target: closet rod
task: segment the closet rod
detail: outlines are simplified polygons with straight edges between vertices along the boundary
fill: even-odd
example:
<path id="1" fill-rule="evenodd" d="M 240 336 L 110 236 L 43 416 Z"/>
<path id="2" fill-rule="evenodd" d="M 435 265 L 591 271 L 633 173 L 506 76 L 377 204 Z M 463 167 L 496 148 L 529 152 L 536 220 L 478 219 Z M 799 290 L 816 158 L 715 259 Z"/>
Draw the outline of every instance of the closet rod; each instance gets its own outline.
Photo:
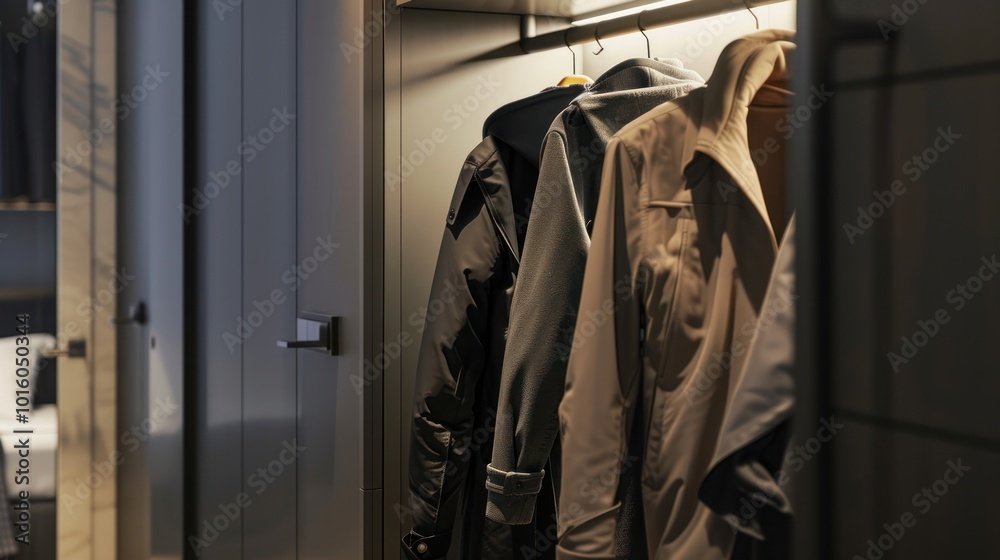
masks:
<path id="1" fill-rule="evenodd" d="M 523 37 L 520 41 L 520 47 L 526 53 L 531 53 L 577 45 L 594 41 L 599 28 L 601 39 L 639 32 L 638 13 L 581 26 L 577 26 L 532 37 Z M 646 30 L 719 15 L 730 12 L 747 10 L 747 3 L 752 7 L 756 7 L 785 2 L 790 0 L 751 0 L 745 4 L 742 0 L 691 0 L 682 3 L 649 10 L 642 12 L 642 27 Z"/>

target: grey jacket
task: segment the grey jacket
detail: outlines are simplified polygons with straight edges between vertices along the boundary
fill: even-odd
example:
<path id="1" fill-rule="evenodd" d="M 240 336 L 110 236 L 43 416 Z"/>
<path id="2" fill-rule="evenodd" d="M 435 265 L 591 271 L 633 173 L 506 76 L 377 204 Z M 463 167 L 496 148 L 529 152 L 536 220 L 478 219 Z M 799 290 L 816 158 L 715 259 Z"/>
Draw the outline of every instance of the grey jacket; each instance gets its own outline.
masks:
<path id="1" fill-rule="evenodd" d="M 588 87 L 588 93 L 574 101 L 551 124 L 542 149 L 541 168 L 521 258 L 520 271 L 511 309 L 509 340 L 505 356 L 492 462 L 487 471 L 489 498 L 487 514 L 490 519 L 511 525 L 531 522 L 539 484 L 559 432 L 558 407 L 563 393 L 565 376 L 589 245 L 589 235 L 596 209 L 605 147 L 612 135 L 629 122 L 658 105 L 681 96 L 703 84 L 701 77 L 675 60 L 629 59 L 613 67 Z M 558 469 L 557 454 L 551 468 Z"/>
<path id="2" fill-rule="evenodd" d="M 617 494 L 619 475 L 632 458 L 628 447 L 634 427 L 641 427 L 643 446 L 638 455 L 647 555 L 656 559 L 730 560 L 755 532 L 752 514 L 743 522 L 730 515 L 742 492 L 754 493 L 753 488 L 729 490 L 734 478 L 723 475 L 718 484 L 701 487 L 712 468 L 734 458 L 739 468 L 759 469 L 742 479 L 756 485 L 770 477 L 776 456 L 734 457 L 731 451 L 766 433 L 754 424 L 781 418 L 788 410 L 757 409 L 745 391 L 758 380 L 746 376 L 754 334 L 758 329 L 780 237 L 786 223 L 782 124 L 789 108 L 788 55 L 794 48 L 791 31 L 766 30 L 738 39 L 724 49 L 706 86 L 654 109 L 622 129 L 608 145 L 594 234 L 587 262 L 574 341 L 560 410 L 563 462 L 559 503 L 561 524 L 557 554 L 560 559 L 614 558 L 621 500 Z M 768 492 L 775 502 L 765 505 L 765 515 L 785 508 L 777 492 Z M 768 145 L 769 159 L 755 160 L 751 152 Z"/>

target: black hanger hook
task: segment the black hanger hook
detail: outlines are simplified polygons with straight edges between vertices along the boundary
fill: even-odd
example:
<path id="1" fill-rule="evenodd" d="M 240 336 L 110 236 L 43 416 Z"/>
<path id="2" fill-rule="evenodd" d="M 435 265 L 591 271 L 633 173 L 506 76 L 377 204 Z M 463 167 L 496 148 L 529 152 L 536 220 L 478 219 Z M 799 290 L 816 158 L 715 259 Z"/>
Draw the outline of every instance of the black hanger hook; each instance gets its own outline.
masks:
<path id="1" fill-rule="evenodd" d="M 568 35 L 569 30 L 568 28 L 564 34 L 564 42 L 567 47 L 570 51 L 572 56 L 573 66 L 573 74 L 576 74 L 576 61 L 575 52 L 572 48 L 569 42 Z"/>
<path id="2" fill-rule="evenodd" d="M 743 0 L 744 4 L 753 17 L 755 21 L 755 26 L 758 31 L 760 28 L 759 20 L 756 14 L 752 10 L 750 5 L 749 0 Z"/>
<path id="3" fill-rule="evenodd" d="M 600 22 L 598 22 L 595 27 L 595 39 L 600 49 L 592 54 L 598 55 L 603 52 L 604 48 L 600 41 L 599 30 Z"/>
<path id="4" fill-rule="evenodd" d="M 637 20 L 637 26 L 640 32 L 645 39 L 646 43 L 647 51 L 647 58 L 651 58 L 650 40 L 646 34 L 641 22 L 642 14 L 646 11 L 643 10 L 638 13 Z"/>

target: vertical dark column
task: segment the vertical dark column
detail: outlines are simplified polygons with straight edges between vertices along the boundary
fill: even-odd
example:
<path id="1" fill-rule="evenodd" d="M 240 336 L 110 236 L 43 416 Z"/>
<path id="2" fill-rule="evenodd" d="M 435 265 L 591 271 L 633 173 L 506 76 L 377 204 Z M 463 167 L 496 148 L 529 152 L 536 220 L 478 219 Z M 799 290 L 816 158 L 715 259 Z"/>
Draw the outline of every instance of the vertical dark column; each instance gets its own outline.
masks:
<path id="1" fill-rule="evenodd" d="M 236 148 L 243 140 L 243 83 L 242 20 L 244 7 L 238 3 L 220 10 L 211 2 L 196 2 L 197 48 L 195 76 L 197 158 L 191 163 L 195 173 L 186 184 L 184 217 L 188 235 L 196 239 L 190 261 L 195 269 L 197 292 L 193 294 L 196 310 L 189 323 L 197 341 L 193 351 L 197 381 L 196 423 L 192 477 L 197 491 L 191 519 L 186 519 L 185 549 L 187 557 L 211 560 L 234 560 L 243 557 L 243 511 L 223 525 L 216 523 L 216 517 L 244 491 L 243 452 L 243 347 L 256 341 L 242 339 L 236 320 L 243 315 L 243 170 L 231 172 L 244 163 Z"/>

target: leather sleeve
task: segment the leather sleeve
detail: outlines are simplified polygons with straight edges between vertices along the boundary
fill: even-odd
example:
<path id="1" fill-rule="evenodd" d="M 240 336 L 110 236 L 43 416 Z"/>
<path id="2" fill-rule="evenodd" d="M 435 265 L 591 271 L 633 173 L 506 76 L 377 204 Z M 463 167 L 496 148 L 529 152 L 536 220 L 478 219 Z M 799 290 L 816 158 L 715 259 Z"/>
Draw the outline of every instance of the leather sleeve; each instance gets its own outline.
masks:
<path id="1" fill-rule="evenodd" d="M 404 538 L 403 544 L 412 558 L 441 558 L 447 553 L 463 484 L 469 469 L 471 435 L 474 419 L 473 407 L 476 387 L 485 365 L 490 294 L 491 286 L 501 269 L 499 241 L 480 190 L 461 183 L 471 179 L 471 173 L 463 172 L 458 188 L 466 191 L 454 217 L 450 216 L 441 244 L 430 296 L 422 324 L 417 313 L 410 317 L 410 325 L 423 329 L 416 378 L 409 459 L 409 503 L 404 512 L 412 515 L 412 533 Z"/>
<path id="2" fill-rule="evenodd" d="M 641 226 L 628 224 L 627 220 L 638 220 L 636 175 L 625 148 L 614 138 L 607 150 L 591 248 L 589 253 L 565 385 L 565 394 L 559 409 L 562 438 L 562 477 L 559 502 L 560 524 L 557 557 L 568 559 L 615 558 L 615 531 L 619 505 L 617 498 L 620 475 L 634 458 L 627 455 L 627 439 L 638 400 L 641 362 L 640 348 L 643 317 L 641 310 L 642 277 L 636 256 L 640 254 Z"/>
<path id="3" fill-rule="evenodd" d="M 488 503 L 486 516 L 497 523 L 526 524 L 531 522 L 545 467 L 558 432 L 558 406 L 563 393 L 566 368 L 589 243 L 589 238 L 578 203 L 567 155 L 565 136 L 550 131 L 543 145 L 541 163 L 512 303 L 507 346 L 504 361 L 492 461 L 487 474 Z"/>

